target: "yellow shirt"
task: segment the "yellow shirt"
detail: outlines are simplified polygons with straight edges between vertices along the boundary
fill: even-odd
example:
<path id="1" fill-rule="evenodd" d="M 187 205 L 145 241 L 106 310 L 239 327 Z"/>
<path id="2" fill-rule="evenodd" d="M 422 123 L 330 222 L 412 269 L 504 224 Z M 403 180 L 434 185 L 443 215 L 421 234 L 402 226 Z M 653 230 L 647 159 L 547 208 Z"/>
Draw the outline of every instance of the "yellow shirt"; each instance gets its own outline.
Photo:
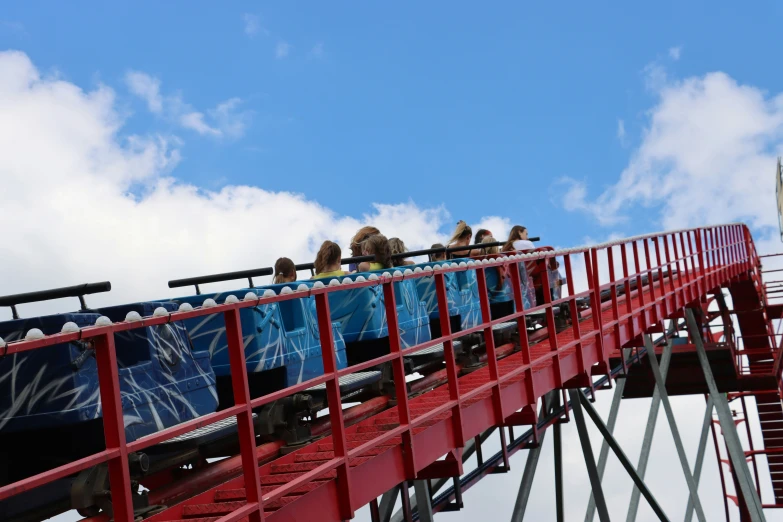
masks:
<path id="1" fill-rule="evenodd" d="M 336 270 L 334 271 L 321 273 L 314 276 L 310 279 L 318 279 L 330 277 L 337 277 L 346 275 L 346 272 L 345 272 L 341 270 Z"/>
<path id="2" fill-rule="evenodd" d="M 383 264 L 376 262 L 371 262 L 370 265 L 369 271 L 382 270 L 386 268 L 383 265 Z"/>

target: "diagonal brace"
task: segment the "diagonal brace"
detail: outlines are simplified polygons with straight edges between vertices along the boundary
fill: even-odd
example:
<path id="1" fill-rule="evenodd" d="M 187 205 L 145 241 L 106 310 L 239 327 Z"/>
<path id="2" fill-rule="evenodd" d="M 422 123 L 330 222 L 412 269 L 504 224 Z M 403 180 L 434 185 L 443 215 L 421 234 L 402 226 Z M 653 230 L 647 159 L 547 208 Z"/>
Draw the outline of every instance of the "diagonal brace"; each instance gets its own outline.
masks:
<path id="1" fill-rule="evenodd" d="M 647 486 L 623 451 L 597 412 L 581 391 L 578 394 L 578 399 L 581 404 L 596 426 L 622 465 L 626 470 L 638 488 L 660 520 L 665 521 L 669 520 Z"/>
<path id="2" fill-rule="evenodd" d="M 596 465 L 595 459 L 590 442 L 579 397 L 583 396 L 581 390 L 573 389 L 569 389 L 570 403 L 575 419 L 583 453 L 600 522 L 609 522 L 610 520 L 606 503 Z"/>
<path id="3" fill-rule="evenodd" d="M 652 369 L 660 396 L 672 434 L 682 468 L 696 512 L 697 517 L 700 522 L 706 522 L 706 520 L 698 494 L 697 487 L 692 474 L 677 426 L 663 379 L 650 335 L 646 333 L 643 337 L 648 359 Z"/>

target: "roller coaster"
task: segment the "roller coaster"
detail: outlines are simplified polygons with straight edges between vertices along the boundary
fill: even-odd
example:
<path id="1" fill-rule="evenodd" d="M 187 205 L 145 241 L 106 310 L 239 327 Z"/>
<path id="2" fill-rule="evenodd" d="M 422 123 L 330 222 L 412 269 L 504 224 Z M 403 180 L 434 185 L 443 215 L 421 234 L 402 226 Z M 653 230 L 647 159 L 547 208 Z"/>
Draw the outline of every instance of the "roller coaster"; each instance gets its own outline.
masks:
<path id="1" fill-rule="evenodd" d="M 726 515 L 738 510 L 742 520 L 764 520 L 764 510 L 783 507 L 783 454 L 780 350 L 773 322 L 783 319 L 783 305 L 775 303 L 776 281 L 764 284 L 761 259 L 745 224 L 732 224 L 643 235 L 587 247 L 479 255 L 289 283 L 256 286 L 253 279 L 273 274 L 266 268 L 169 281 L 170 288 L 195 287 L 196 294 L 95 309 L 88 308 L 85 296 L 112 288 L 108 282 L 0 297 L 0 306 L 11 307 L 14 318 L 0 325 L 0 520 L 36 521 L 74 509 L 89 522 L 128 521 L 347 520 L 367 504 L 373 520 L 431 520 L 435 513 L 462 509 L 469 489 L 487 475 L 509 470 L 510 457 L 522 449 L 531 452 L 514 509 L 514 521 L 524 517 L 538 453 L 550 427 L 555 434 L 556 508 L 550 519 L 564 520 L 560 424 L 575 421 L 592 489 L 590 511 L 609 521 L 601 478 L 609 449 L 616 455 L 636 486 L 631 508 L 643 498 L 662 521 L 669 519 L 644 481 L 646 460 L 632 464 L 611 433 L 620 398 L 650 397 L 665 408 L 690 494 L 689 513 L 705 520 L 697 491 L 699 478 L 683 450 L 668 396 L 704 394 L 708 406 L 695 469 L 700 470 L 708 431 L 728 466 L 720 466 Z M 79 297 L 79 311 L 20 319 L 17 305 L 65 297 Z M 610 420 L 605 423 L 591 405 L 597 391 L 613 388 L 615 392 Z M 746 410 L 750 397 L 758 409 L 764 445 L 754 446 Z M 228 292 L 202 294 L 201 284 L 247 279 L 247 285 Z M 586 431 L 589 417 L 606 441 L 597 462 Z M 743 447 L 730 406 L 742 409 L 749 447 Z M 481 444 L 497 433 L 502 451 L 485 459 Z M 762 504 L 760 476 L 770 476 L 774 498 Z M 466 474 L 463 463 L 475 454 L 479 465 Z M 440 251 L 431 249 L 397 255 L 412 258 Z M 770 472 L 759 474 L 762 453 Z M 374 259 L 363 257 L 341 260 L 344 264 Z M 392 513 L 400 497 L 401 512 Z"/>

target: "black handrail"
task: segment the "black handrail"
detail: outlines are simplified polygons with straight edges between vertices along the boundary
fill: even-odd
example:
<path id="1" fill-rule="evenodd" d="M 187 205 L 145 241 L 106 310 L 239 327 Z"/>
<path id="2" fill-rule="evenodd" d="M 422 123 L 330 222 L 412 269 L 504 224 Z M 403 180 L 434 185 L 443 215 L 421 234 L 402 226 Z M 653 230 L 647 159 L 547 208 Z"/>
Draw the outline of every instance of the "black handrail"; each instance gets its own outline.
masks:
<path id="1" fill-rule="evenodd" d="M 208 283 L 237 279 L 248 279 L 251 287 L 253 286 L 252 277 L 271 275 L 275 272 L 272 266 L 266 268 L 262 268 L 223 273 L 201 276 L 172 280 L 168 282 L 169 288 L 174 288 L 195 285 L 197 294 L 201 293 L 198 285 Z"/>
<path id="2" fill-rule="evenodd" d="M 263 268 L 193 277 L 168 281 L 169 288 L 174 288 L 195 285 L 197 295 L 201 294 L 199 286 L 201 284 L 248 278 L 249 287 L 254 287 L 252 277 L 274 274 L 274 267 Z M 505 242 L 494 242 L 492 243 L 482 243 L 463 246 L 434 248 L 400 253 L 392 255 L 392 259 L 401 259 L 437 253 L 447 253 L 488 248 L 505 245 Z M 375 256 L 357 256 L 341 259 L 341 265 L 345 265 L 376 260 Z M 294 265 L 297 271 L 314 269 L 314 262 Z M 540 241 L 540 237 L 528 238 L 532 242 Z"/>
<path id="3" fill-rule="evenodd" d="M 9 295 L 0 297 L 0 307 L 11 307 L 13 319 L 19 319 L 16 306 L 20 304 L 38 302 L 69 297 L 78 297 L 80 301 L 81 310 L 87 310 L 86 304 L 84 298 L 85 295 L 110 291 L 112 284 L 109 281 L 90 283 L 66 287 Z"/>

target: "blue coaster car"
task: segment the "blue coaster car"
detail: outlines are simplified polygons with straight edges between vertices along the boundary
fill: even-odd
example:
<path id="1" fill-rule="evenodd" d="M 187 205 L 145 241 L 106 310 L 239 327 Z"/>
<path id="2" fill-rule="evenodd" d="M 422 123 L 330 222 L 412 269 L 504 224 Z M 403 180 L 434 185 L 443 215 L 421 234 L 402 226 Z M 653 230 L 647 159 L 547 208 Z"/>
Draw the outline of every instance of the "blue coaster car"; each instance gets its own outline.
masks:
<path id="1" fill-rule="evenodd" d="M 474 269 L 463 272 L 450 272 L 445 274 L 445 279 L 451 327 L 453 332 L 469 329 L 479 324 L 482 319 L 476 277 Z M 429 317 L 433 337 L 440 337 L 440 316 L 437 305 L 437 297 L 434 276 L 425 276 L 415 280 L 416 287 L 419 297 L 425 304 Z M 434 269 L 434 265 L 442 265 L 444 262 L 427 262 L 408 267 L 412 269 L 430 267 Z M 467 259 L 454 259 L 455 263 L 466 263 Z"/>
<path id="2" fill-rule="evenodd" d="M 388 353 L 388 327 L 382 285 L 344 289 L 329 293 L 330 312 L 332 320 L 340 322 L 342 334 L 348 347 L 349 364 L 356 364 Z M 429 319 L 426 309 L 426 304 L 420 300 L 414 281 L 404 280 L 393 283 L 400 334 L 401 347 L 405 349 L 430 340 Z M 348 276 L 330 277 L 304 282 L 311 286 L 316 280 L 328 285 L 334 281 L 341 282 L 347 278 L 354 280 L 360 276 L 367 279 L 373 274 L 378 275 L 404 268 L 399 267 L 395 269 L 358 273 Z"/>
<path id="3" fill-rule="evenodd" d="M 306 297 L 241 309 L 240 316 L 251 395 L 258 396 L 290 386 L 322 375 L 324 370 L 314 297 Z M 231 403 L 230 392 L 230 368 L 223 314 L 213 314 L 184 321 L 196 352 L 206 353 L 218 378 L 222 406 Z M 231 294 L 242 300 L 249 291 L 262 297 L 267 290 L 279 295 L 284 288 L 295 291 L 301 282 L 249 288 L 215 294 L 206 294 L 173 299 L 177 304 L 188 303 L 194 307 L 201 306 L 208 297 L 221 304 Z M 339 325 L 335 323 L 333 327 L 336 356 L 338 368 L 346 367 L 345 345 Z"/>
<path id="4" fill-rule="evenodd" d="M 207 357 L 192 354 L 184 325 L 174 323 L 165 325 L 135 329 L 119 333 L 115 337 L 126 437 L 130 441 L 216 410 L 217 403 L 214 376 Z M 96 362 L 91 341 L 75 341 L 0 358 L 0 433 L 65 427 L 99 419 L 101 412 Z M 142 316 L 151 316 L 155 307 L 162 306 L 171 311 L 176 309 L 175 303 L 138 303 L 129 305 L 107 308 L 88 313 L 82 312 L 0 322 L 0 336 L 9 341 L 21 339 L 31 328 L 38 328 L 46 335 L 59 333 L 66 322 L 72 322 L 81 327 L 92 326 L 100 315 L 105 315 L 113 321 L 123 321 L 128 311 L 136 311 Z"/>
<path id="5" fill-rule="evenodd" d="M 0 357 L 0 485 L 45 471 L 63 463 L 83 458 L 103 449 L 105 445 L 97 368 L 92 341 L 87 340 L 60 344 Z M 126 440 L 131 441 L 177 424 L 215 411 L 217 407 L 215 379 L 207 357 L 192 353 L 184 325 L 176 323 L 131 330 L 114 335 Z M 59 333 L 66 322 L 73 322 L 80 328 L 93 325 L 102 314 L 121 322 L 129 311 L 136 311 L 142 316 L 151 316 L 155 307 L 162 306 L 170 311 L 177 309 L 174 303 L 138 303 L 88 312 L 69 313 L 26 319 L 19 319 L 0 323 L 0 336 L 8 342 L 22 339 L 34 327 L 46 335 Z M 46 495 L 68 497 L 70 478 L 52 484 Z M 0 506 L 0 519 L 4 510 L 11 508 L 3 502 Z M 44 502 L 40 496 L 34 502 Z"/>

